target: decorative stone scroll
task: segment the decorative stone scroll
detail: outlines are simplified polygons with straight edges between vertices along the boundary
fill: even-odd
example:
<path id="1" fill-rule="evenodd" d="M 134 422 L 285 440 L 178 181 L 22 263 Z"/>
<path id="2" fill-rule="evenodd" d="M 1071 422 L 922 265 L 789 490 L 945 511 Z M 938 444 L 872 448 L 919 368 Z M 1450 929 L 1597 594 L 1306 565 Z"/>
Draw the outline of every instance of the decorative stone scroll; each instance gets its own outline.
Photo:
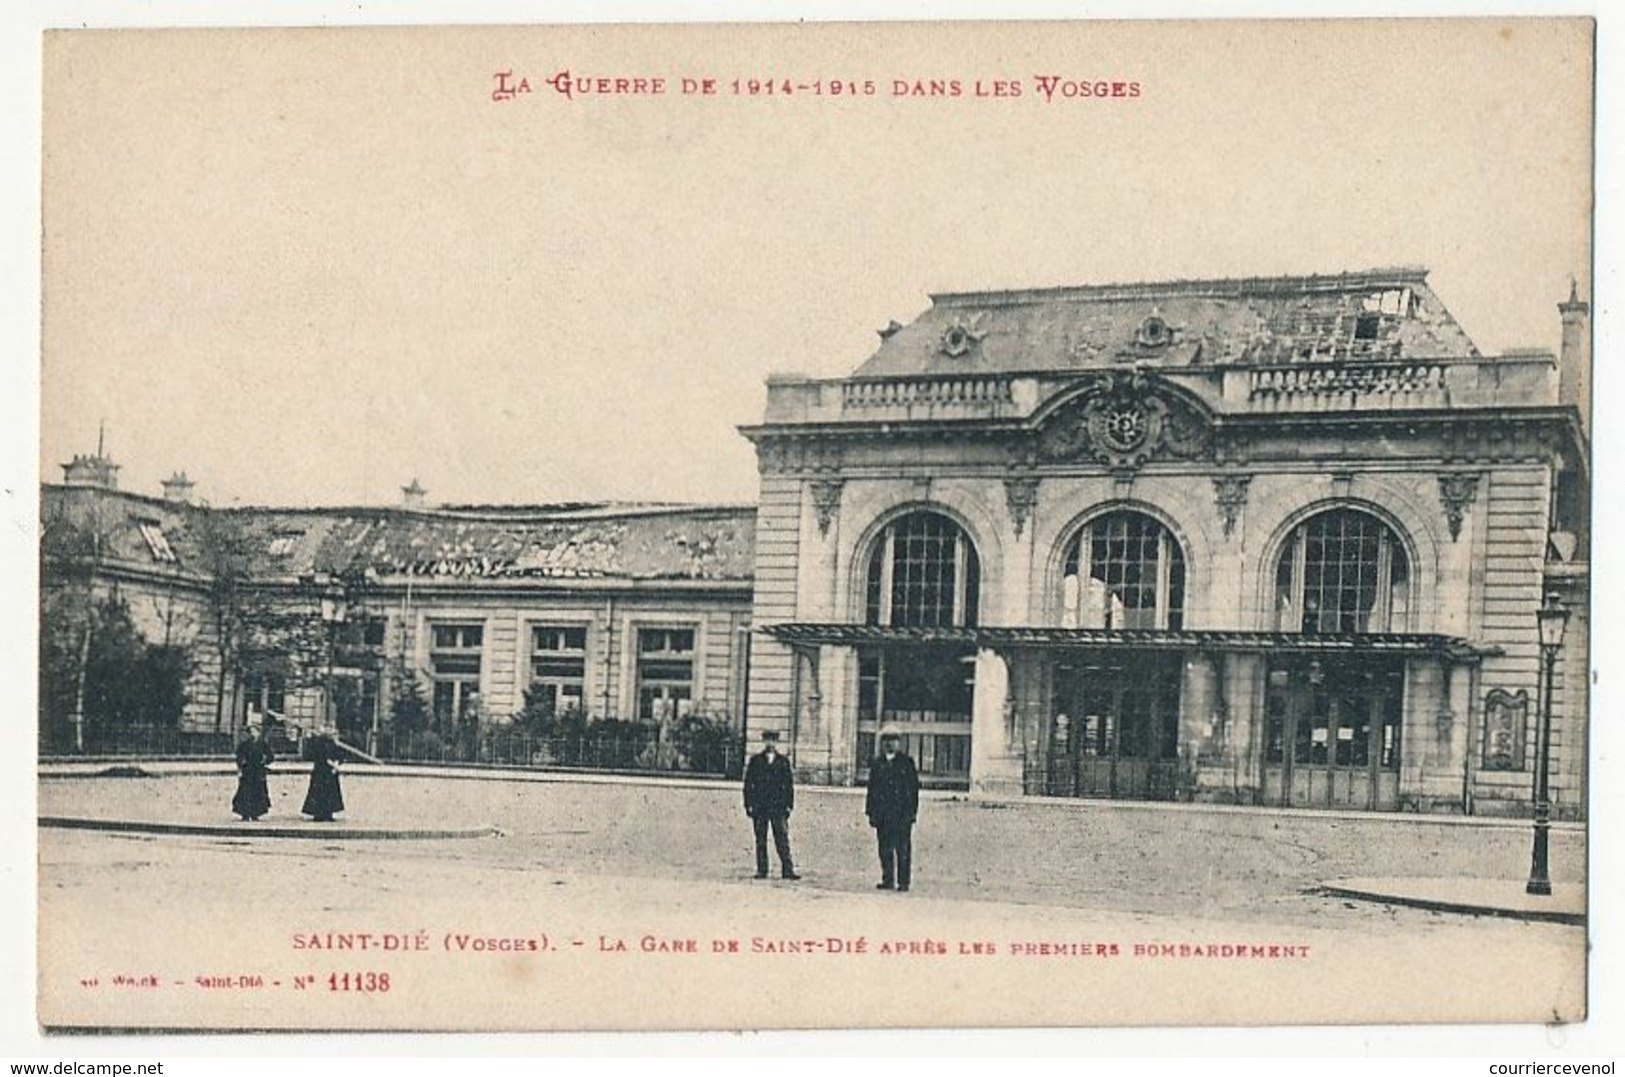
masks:
<path id="1" fill-rule="evenodd" d="M 831 523 L 837 518 L 844 482 L 838 479 L 827 479 L 810 482 L 809 487 L 814 502 L 820 534 L 826 536 Z"/>
<path id="2" fill-rule="evenodd" d="M 1015 536 L 1019 539 L 1036 503 L 1039 480 L 1034 477 L 1017 477 L 1005 479 L 1005 489 L 1008 509 L 1014 526 Z"/>
<path id="3" fill-rule="evenodd" d="M 1446 516 L 1452 541 L 1458 540 L 1466 512 L 1475 501 L 1477 488 L 1481 475 L 1475 471 L 1440 475 L 1438 481 L 1441 504 Z"/>
<path id="4" fill-rule="evenodd" d="M 1247 501 L 1251 477 L 1247 475 L 1225 475 L 1213 477 L 1216 505 L 1221 519 L 1224 536 L 1230 537 L 1241 512 Z"/>

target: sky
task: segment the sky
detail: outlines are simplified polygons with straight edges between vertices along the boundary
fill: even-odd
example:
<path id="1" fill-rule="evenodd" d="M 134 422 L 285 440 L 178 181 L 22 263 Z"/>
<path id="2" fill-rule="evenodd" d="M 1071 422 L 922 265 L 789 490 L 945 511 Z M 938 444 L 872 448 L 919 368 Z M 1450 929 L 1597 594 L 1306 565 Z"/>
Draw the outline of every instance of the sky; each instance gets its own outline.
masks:
<path id="1" fill-rule="evenodd" d="M 919 314 L 930 292 L 1427 265 L 1436 291 L 1484 351 L 1556 346 L 1571 275 L 1589 291 L 1590 53 L 1588 26 L 1575 22 L 1419 23 L 956 25 L 65 33 L 46 43 L 40 470 L 51 481 L 72 454 L 94 450 L 101 424 L 125 488 L 148 492 L 182 468 L 212 504 L 391 504 L 415 477 L 435 502 L 526 503 L 592 498 L 750 502 L 757 492 L 754 453 L 736 427 L 758 421 L 770 372 L 843 377 L 874 352 L 878 327 Z M 732 94 L 732 79 L 876 81 L 874 96 Z M 579 77 L 665 78 L 664 94 L 564 96 L 545 81 L 564 69 Z M 1043 98 L 1036 76 L 1139 83 L 1135 98 Z M 959 97 L 897 96 L 895 80 L 960 79 Z M 495 71 L 527 79 L 533 92 L 494 102 Z M 997 80 L 1021 83 L 1020 98 L 976 97 Z M 716 94 L 682 94 L 682 78 L 716 78 Z"/>

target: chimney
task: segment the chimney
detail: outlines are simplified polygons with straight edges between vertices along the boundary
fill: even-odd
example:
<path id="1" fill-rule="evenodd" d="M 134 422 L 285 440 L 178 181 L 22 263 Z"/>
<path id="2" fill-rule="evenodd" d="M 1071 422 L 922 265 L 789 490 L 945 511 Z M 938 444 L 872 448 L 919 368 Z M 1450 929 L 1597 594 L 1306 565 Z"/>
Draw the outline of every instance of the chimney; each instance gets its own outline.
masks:
<path id="1" fill-rule="evenodd" d="M 408 508 L 423 508 L 426 503 L 426 491 L 415 476 L 409 485 L 401 488 L 403 496 L 402 505 Z"/>
<path id="2" fill-rule="evenodd" d="M 1571 293 L 1568 300 L 1558 305 L 1562 321 L 1562 334 L 1559 364 L 1559 404 L 1576 406 L 1579 410 L 1582 428 L 1589 435 L 1591 402 L 1590 391 L 1591 367 L 1591 338 L 1589 328 L 1589 305 L 1578 297 L 1577 282 L 1571 279 Z"/>
<path id="3" fill-rule="evenodd" d="M 195 486 L 183 470 L 174 473 L 167 479 L 162 482 L 165 501 L 178 504 L 190 504 Z"/>
<path id="4" fill-rule="evenodd" d="M 76 454 L 70 462 L 62 465 L 65 485 L 71 486 L 92 487 L 113 490 L 118 489 L 118 473 L 120 466 L 101 454 Z"/>

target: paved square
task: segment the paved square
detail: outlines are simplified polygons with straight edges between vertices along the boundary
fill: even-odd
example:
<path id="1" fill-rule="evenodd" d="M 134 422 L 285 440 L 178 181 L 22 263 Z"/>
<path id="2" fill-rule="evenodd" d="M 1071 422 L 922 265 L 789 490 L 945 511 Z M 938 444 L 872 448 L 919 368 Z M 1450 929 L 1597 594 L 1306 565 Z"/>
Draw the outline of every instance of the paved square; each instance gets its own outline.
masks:
<path id="1" fill-rule="evenodd" d="M 517 781 L 391 776 L 352 771 L 345 776 L 348 811 L 328 840 L 265 838 L 243 823 L 240 836 L 200 837 L 41 830 L 42 1016 L 47 1023 L 176 1027 L 721 1027 L 818 1024 L 1041 1024 L 1251 1021 L 1577 1018 L 1583 1005 L 1584 931 L 1329 899 L 1313 890 L 1325 878 L 1366 873 L 1516 875 L 1527 854 L 1527 829 L 1387 817 L 1358 818 L 1088 803 L 985 804 L 938 795 L 921 808 L 914 894 L 876 894 L 873 840 L 851 791 L 801 789 L 791 828 L 803 882 L 754 881 L 750 834 L 736 787 L 562 780 Z M 230 775 L 44 780 L 42 815 L 229 821 Z M 347 840 L 347 829 L 434 824 L 449 827 L 496 823 L 501 837 L 434 841 Z M 273 820 L 292 820 L 304 778 L 287 772 L 272 779 Z M 1554 844 L 1560 881 L 1574 881 L 1583 851 L 1579 831 L 1563 829 Z M 360 998 L 329 977 L 389 973 L 390 991 Z M 1491 987 L 1515 974 L 1529 986 L 1515 995 Z M 1392 987 L 1350 992 L 1368 981 Z"/>

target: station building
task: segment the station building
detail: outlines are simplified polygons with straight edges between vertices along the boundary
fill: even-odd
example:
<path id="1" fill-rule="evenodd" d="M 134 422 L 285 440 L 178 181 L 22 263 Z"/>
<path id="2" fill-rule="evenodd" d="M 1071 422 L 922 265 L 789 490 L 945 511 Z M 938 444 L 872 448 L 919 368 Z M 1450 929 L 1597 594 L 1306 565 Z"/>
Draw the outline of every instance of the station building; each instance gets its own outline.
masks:
<path id="1" fill-rule="evenodd" d="M 897 723 L 928 784 L 980 794 L 1207 801 L 1306 808 L 1527 813 L 1543 702 L 1536 609 L 1553 593 L 1571 610 L 1552 685 L 1552 797 L 1557 815 L 1583 814 L 1587 788 L 1589 308 L 1574 294 L 1560 304 L 1562 351 L 1482 355 L 1415 268 L 1322 276 L 1171 282 L 938 295 L 912 324 L 886 326 L 876 352 L 847 379 L 770 378 L 764 420 L 743 430 L 759 454 L 758 506 L 658 504 L 430 505 L 414 480 L 396 507 L 210 509 L 178 473 L 158 498 L 119 489 L 118 467 L 101 452 L 75 458 L 42 493 L 42 619 L 73 635 L 98 597 L 120 597 L 146 639 L 187 647 L 193 662 L 182 729 L 222 734 L 266 713 L 367 744 L 406 681 L 417 681 L 438 722 L 503 723 L 534 693 L 591 717 L 661 724 L 697 711 L 735 723 L 744 742 L 775 729 L 805 782 L 861 784 L 881 724 Z"/>
<path id="2" fill-rule="evenodd" d="M 1581 814 L 1586 791 L 1588 307 L 1574 295 L 1560 305 L 1563 351 L 1482 355 L 1416 268 L 1325 276 L 1171 282 L 938 295 L 913 323 L 883 328 L 877 351 L 847 379 L 771 378 L 763 421 L 742 431 L 757 448 L 761 480 L 755 547 L 750 725 L 781 730 L 804 780 L 861 783 L 881 724 L 897 724 L 929 783 L 987 794 L 1202 800 L 1291 807 L 1469 812 L 1528 811 L 1541 701 L 1536 609 L 1554 591 L 1572 610 L 1553 685 L 1552 796 L 1557 814 Z"/>

